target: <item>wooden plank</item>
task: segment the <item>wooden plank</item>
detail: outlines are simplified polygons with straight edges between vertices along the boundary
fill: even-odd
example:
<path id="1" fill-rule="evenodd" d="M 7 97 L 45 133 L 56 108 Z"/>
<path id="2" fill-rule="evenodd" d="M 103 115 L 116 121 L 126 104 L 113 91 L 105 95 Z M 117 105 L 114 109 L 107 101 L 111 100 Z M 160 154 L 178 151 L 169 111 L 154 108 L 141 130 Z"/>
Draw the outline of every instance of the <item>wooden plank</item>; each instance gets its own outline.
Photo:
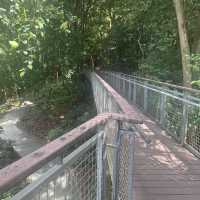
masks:
<path id="1" fill-rule="evenodd" d="M 172 188 L 170 187 L 185 188 L 192 188 L 190 187 L 200 188 L 200 181 L 177 181 L 169 180 L 163 181 L 165 180 L 159 181 L 152 181 L 154 180 L 150 181 L 140 180 L 138 181 L 139 180 L 135 181 L 134 182 L 134 187 L 137 188 L 141 188 L 150 187 L 150 188 L 154 187 L 159 189 L 160 188 L 164 187 L 165 189 L 165 187 Z"/>
<path id="2" fill-rule="evenodd" d="M 136 140 L 135 150 L 136 148 L 134 165 L 135 166 L 134 177 L 134 190 L 135 200 L 200 200 L 200 160 L 189 152 L 189 151 L 182 147 L 167 135 L 160 134 L 161 129 L 153 121 L 150 127 L 146 124 L 145 130 L 147 134 L 151 133 L 150 138 L 152 142 L 150 145 L 146 145 L 142 138 L 137 137 Z M 149 120 L 145 115 L 143 119 Z"/>
<path id="3" fill-rule="evenodd" d="M 135 171 L 135 175 L 164 175 L 162 174 L 169 175 L 199 175 L 200 177 L 200 169 L 196 169 L 190 170 L 191 169 L 186 170 L 176 169 L 177 170 L 172 169 L 174 170 L 168 169 L 167 168 L 165 169 L 157 168 L 156 170 L 150 169 L 140 169 Z"/>

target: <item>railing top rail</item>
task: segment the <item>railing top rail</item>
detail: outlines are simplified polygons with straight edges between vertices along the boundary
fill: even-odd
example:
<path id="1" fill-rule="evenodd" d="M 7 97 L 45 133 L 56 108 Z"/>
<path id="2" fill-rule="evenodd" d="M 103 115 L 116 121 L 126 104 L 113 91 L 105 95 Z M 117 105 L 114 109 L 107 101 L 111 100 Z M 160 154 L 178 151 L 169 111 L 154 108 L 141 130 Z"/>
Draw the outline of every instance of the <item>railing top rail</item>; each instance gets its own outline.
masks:
<path id="1" fill-rule="evenodd" d="M 154 83 L 165 86 L 172 88 L 173 88 L 186 91 L 186 92 L 190 92 L 198 94 L 200 94 L 200 90 L 186 87 L 182 86 L 169 83 L 159 81 L 151 79 L 138 76 L 125 74 L 124 73 L 116 72 L 110 72 L 112 73 L 116 73 L 121 74 L 126 76 L 135 78 L 136 79 L 144 81 L 148 81 Z"/>
<path id="2" fill-rule="evenodd" d="M 86 136 L 99 125 L 104 125 L 109 120 L 115 120 L 139 124 L 143 121 L 135 119 L 133 115 L 126 115 L 114 113 L 106 113 L 97 116 L 78 127 L 69 132 L 55 140 L 32 153 L 24 157 L 3 169 L 0 170 L 0 192 L 3 192 L 13 186 L 17 183 L 23 180 L 30 175 L 39 169 L 44 165 L 50 161 L 54 159 L 63 153 L 68 145 L 74 144 L 76 140 Z"/>
<path id="3" fill-rule="evenodd" d="M 195 106 L 200 107 L 200 99 L 194 97 L 189 95 L 186 96 L 182 95 L 180 97 L 180 94 L 178 95 L 172 92 L 171 92 L 168 90 L 165 91 L 163 88 L 163 90 L 155 88 L 157 87 L 152 87 L 152 85 L 148 84 L 144 84 L 143 82 L 130 80 L 125 78 L 126 77 L 122 77 L 117 75 L 121 80 L 124 80 L 128 82 L 135 83 L 137 85 L 152 91 L 154 91 L 158 93 L 163 94 L 165 95 L 181 101 L 190 105 L 194 105 Z"/>

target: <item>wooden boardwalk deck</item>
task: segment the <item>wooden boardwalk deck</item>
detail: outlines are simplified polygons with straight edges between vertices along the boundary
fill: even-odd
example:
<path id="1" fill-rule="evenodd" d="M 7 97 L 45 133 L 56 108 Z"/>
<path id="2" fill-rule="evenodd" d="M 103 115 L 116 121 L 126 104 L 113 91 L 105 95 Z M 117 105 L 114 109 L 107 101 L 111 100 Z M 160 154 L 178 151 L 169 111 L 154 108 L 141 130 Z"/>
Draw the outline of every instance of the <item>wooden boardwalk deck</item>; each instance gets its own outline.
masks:
<path id="1" fill-rule="evenodd" d="M 157 124 L 147 117 L 142 114 L 138 109 L 133 106 L 134 109 L 145 121 L 141 128 L 145 135 L 151 139 L 151 144 L 147 145 L 141 137 L 136 137 L 136 141 L 135 150 L 136 150 L 134 164 L 135 168 L 134 169 L 134 200 L 200 200 L 200 160 L 180 145 L 175 142 L 173 138 L 166 134 Z"/>

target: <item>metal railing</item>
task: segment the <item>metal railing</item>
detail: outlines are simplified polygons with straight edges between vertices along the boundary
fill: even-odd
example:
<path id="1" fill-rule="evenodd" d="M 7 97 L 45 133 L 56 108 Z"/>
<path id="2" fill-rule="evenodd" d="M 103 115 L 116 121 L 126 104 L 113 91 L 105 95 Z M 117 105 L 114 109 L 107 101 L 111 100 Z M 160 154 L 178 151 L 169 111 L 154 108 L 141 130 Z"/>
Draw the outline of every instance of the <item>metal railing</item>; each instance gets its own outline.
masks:
<path id="1" fill-rule="evenodd" d="M 110 121 L 105 128 L 105 132 L 109 132 L 106 139 L 108 144 L 113 144 L 111 145 L 107 145 L 111 147 L 107 149 L 108 171 L 110 172 L 112 179 L 112 183 L 115 187 L 113 188 L 112 197 L 113 200 L 120 199 L 124 200 L 127 199 L 133 199 L 132 194 L 133 196 L 133 188 L 132 183 L 134 178 L 133 173 L 133 167 L 134 137 L 129 130 L 131 128 L 130 124 L 124 123 L 120 127 L 120 131 L 118 135 L 116 135 L 116 126 L 117 128 L 116 122 Z M 134 116 L 135 118 L 139 118 L 137 114 L 124 98 L 117 93 L 114 89 L 99 76 L 97 74 L 93 73 L 90 78 L 91 80 L 94 97 L 98 113 L 111 112 L 117 113 L 121 113 L 125 114 L 129 116 Z M 140 125 L 135 123 L 134 129 L 140 134 Z M 116 157 L 116 153 L 117 151 L 120 157 Z M 117 160 L 113 161 L 114 156 Z M 115 147 L 119 146 L 119 148 Z"/>
<path id="2" fill-rule="evenodd" d="M 131 106 L 125 100 L 102 79 L 94 73 L 90 75 L 95 101 L 99 115 L 57 139 L 46 145 L 40 149 L 10 165 L 0 171 L 0 196 L 5 197 L 5 192 L 7 192 L 8 199 L 17 200 L 80 200 L 102 200 L 106 199 L 119 200 L 133 200 L 133 178 L 134 141 L 136 125 L 143 123 L 139 118 L 137 121 Z M 36 176 L 40 170 L 43 172 L 40 176 Z M 15 192 L 11 191 L 14 186 Z"/>
<path id="3" fill-rule="evenodd" d="M 131 176 L 133 173 L 133 158 L 134 152 L 132 148 L 134 145 L 134 130 L 128 130 L 124 129 L 124 124 L 125 122 L 132 125 L 143 122 L 134 119 L 133 117 L 120 114 L 110 113 L 105 113 L 94 118 L 84 124 L 45 146 L 33 153 L 23 158 L 0 171 L 0 188 L 1 194 L 5 192 L 10 188 L 28 180 L 27 178 L 31 175 L 38 169 L 42 167 L 51 160 L 57 159 L 56 164 L 47 170 L 39 179 L 29 183 L 24 184 L 24 188 L 19 190 L 11 199 L 14 200 L 51 200 L 49 199 L 58 200 L 102 200 L 107 199 L 112 196 L 114 200 L 121 199 L 128 200 L 132 200 L 133 177 Z M 110 132 L 107 132 L 106 126 L 109 122 L 113 122 L 112 127 L 115 131 L 115 135 L 114 140 L 110 141 L 108 140 Z M 112 180 L 112 188 L 111 193 L 106 192 L 107 177 L 109 173 Z M 110 149 L 112 149 L 112 171 L 108 168 L 107 161 L 108 160 L 107 155 Z M 122 184 L 125 179 L 128 182 Z"/>
<path id="4" fill-rule="evenodd" d="M 101 72 L 100 74 L 103 78 L 106 81 L 117 91 L 124 97 L 128 100 L 130 104 L 134 104 L 142 110 L 146 114 L 152 118 L 156 121 L 172 136 L 179 142 L 186 146 L 190 150 L 198 156 L 200 155 L 200 100 L 199 96 L 200 92 L 198 90 L 188 89 L 180 86 L 174 87 L 170 84 L 156 84 L 148 79 L 143 79 L 128 75 L 120 73 L 108 72 Z"/>
<path id="5" fill-rule="evenodd" d="M 85 200 L 91 200 L 96 199 L 97 185 L 96 175 L 97 171 L 96 148 L 96 136 L 86 142 L 66 157 L 62 159 L 62 163 L 58 164 L 49 170 L 37 181 L 31 184 L 17 194 L 11 199 L 16 200 L 33 200 L 37 199 L 41 200 L 52 199 Z"/>
<path id="6" fill-rule="evenodd" d="M 154 80 L 147 78 L 142 77 L 133 75 L 129 75 L 121 73 L 123 75 L 127 77 L 134 78 L 136 80 L 141 81 L 139 82 L 144 82 L 148 83 L 152 86 L 156 87 L 163 90 L 164 89 L 168 91 L 168 92 L 172 92 L 175 91 L 177 93 L 182 94 L 180 93 L 184 94 L 187 93 L 187 95 L 193 97 L 197 97 L 198 102 L 199 101 L 198 99 L 200 96 L 200 90 L 192 88 L 185 87 L 180 85 L 176 85 L 171 83 L 158 81 L 159 80 Z"/>

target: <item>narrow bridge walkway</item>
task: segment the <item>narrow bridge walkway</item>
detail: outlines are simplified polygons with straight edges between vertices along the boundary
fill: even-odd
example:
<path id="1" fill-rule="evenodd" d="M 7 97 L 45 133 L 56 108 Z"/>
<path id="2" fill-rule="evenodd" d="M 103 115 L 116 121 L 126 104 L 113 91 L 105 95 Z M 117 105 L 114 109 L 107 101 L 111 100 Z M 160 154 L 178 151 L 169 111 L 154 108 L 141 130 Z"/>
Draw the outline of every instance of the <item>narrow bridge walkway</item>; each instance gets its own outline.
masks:
<path id="1" fill-rule="evenodd" d="M 185 121 L 185 113 L 184 103 L 180 102 L 182 111 L 179 118 L 173 116 L 177 116 L 177 109 L 178 105 L 175 105 L 174 110 L 170 111 L 167 109 L 162 107 L 163 105 L 162 99 L 165 99 L 165 104 L 169 104 L 173 107 L 173 100 L 176 101 L 177 96 L 170 96 L 174 91 L 171 92 L 165 88 L 159 90 L 157 86 L 148 85 L 147 82 L 145 86 L 138 80 L 132 79 L 124 75 L 113 73 L 105 73 L 100 76 L 107 82 L 120 94 L 127 100 L 133 109 L 134 115 L 144 120 L 144 124 L 139 126 L 139 130 L 144 134 L 144 138 L 137 136 L 134 149 L 135 153 L 134 166 L 134 200 L 200 200 L 200 160 L 185 148 L 183 144 L 188 147 L 194 153 L 198 154 L 198 152 L 194 149 L 199 150 L 200 142 L 200 133 L 199 129 L 200 123 L 195 124 L 195 129 L 184 129 L 185 125 L 194 126 L 193 121 L 189 122 L 188 117 Z M 157 95 L 161 95 L 155 103 L 152 103 L 152 99 L 156 99 Z M 178 134 L 178 128 L 182 131 L 183 129 L 185 135 Z M 198 118 L 199 116 L 199 105 L 193 109 L 196 109 Z M 163 114 L 165 123 L 159 124 L 161 120 Z M 166 102 L 168 95 L 173 98 Z M 191 138 L 191 134 L 193 134 L 193 139 L 188 142 L 188 138 Z M 177 124 L 181 124 L 181 126 L 177 128 Z M 160 128 L 161 126 L 165 127 L 165 130 Z M 166 94 L 162 92 L 166 90 Z M 179 97 L 182 96 L 178 92 Z M 147 117 L 148 114 L 151 118 Z M 149 140 L 151 142 L 147 144 Z M 182 138 L 183 142 L 180 141 Z"/>
<path id="2" fill-rule="evenodd" d="M 91 82 L 94 97 L 98 113 L 97 116 L 32 153 L 24 157 L 10 165 L 0 171 L 0 197 L 12 188 L 16 186 L 16 191 L 13 195 L 12 200 L 103 200 L 109 199 L 116 200 L 200 200 L 200 106 L 199 91 L 184 88 L 165 84 L 161 86 L 154 84 L 148 80 L 144 80 L 119 73 L 103 72 L 101 74 L 91 73 L 89 77 Z M 44 174 L 36 179 L 32 179 L 33 175 L 53 161 L 54 164 L 50 169 L 48 168 Z"/>
<path id="3" fill-rule="evenodd" d="M 141 137 L 137 137 L 135 145 L 136 145 L 135 150 L 135 160 L 134 164 L 135 168 L 134 173 L 134 182 L 135 200 L 200 200 L 200 160 L 187 150 L 180 145 L 154 122 L 149 118 L 143 115 L 138 109 L 133 106 L 133 108 L 138 115 L 140 115 L 145 122 L 143 126 L 144 134 L 150 138 L 151 143 L 147 145 Z"/>

